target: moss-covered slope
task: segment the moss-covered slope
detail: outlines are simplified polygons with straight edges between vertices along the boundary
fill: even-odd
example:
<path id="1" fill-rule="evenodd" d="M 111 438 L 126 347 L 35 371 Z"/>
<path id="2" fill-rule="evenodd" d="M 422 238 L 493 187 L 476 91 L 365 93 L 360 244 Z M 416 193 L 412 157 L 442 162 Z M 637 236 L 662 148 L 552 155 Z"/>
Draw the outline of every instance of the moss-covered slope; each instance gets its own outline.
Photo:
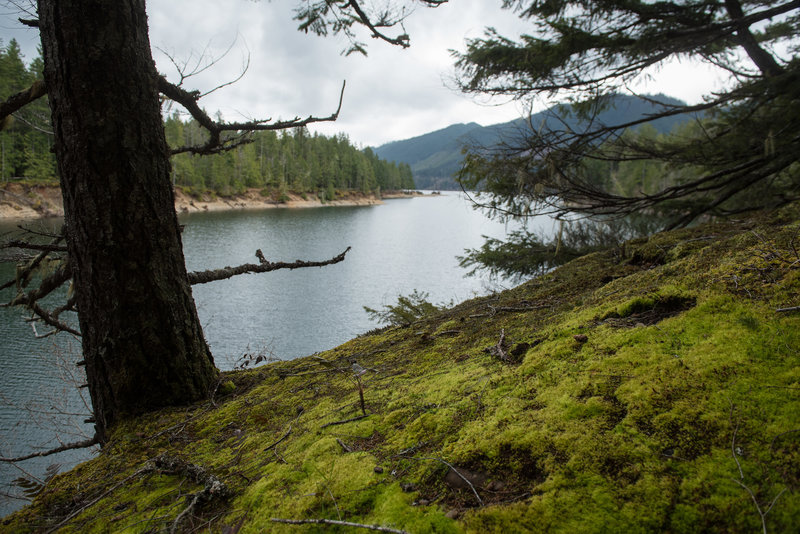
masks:
<path id="1" fill-rule="evenodd" d="M 361 337 L 323 354 L 226 375 L 212 403 L 159 412 L 120 426 L 100 457 L 52 480 L 32 505 L 8 518 L 3 531 L 126 532 L 176 531 L 259 532 L 353 531 L 352 527 L 316 524 L 302 526 L 272 522 L 272 518 L 346 521 L 412 532 L 722 532 L 791 532 L 800 522 L 800 311 L 782 309 L 800 306 L 800 210 L 796 207 L 753 219 L 667 233 L 579 259 L 542 278 L 494 296 L 472 300 L 409 327 L 386 329 Z M 366 370 L 354 379 L 353 361 Z"/>

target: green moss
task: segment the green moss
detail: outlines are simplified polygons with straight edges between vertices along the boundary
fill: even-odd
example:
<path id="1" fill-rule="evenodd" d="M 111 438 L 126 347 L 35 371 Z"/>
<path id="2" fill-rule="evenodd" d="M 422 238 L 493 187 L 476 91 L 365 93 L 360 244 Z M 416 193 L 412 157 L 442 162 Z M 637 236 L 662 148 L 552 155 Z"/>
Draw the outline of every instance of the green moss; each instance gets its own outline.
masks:
<path id="1" fill-rule="evenodd" d="M 722 532 L 759 530 L 761 523 L 748 489 L 763 506 L 779 496 L 766 518 L 769 532 L 789 531 L 800 516 L 797 468 L 800 458 L 800 364 L 800 314 L 774 311 L 800 304 L 800 264 L 792 245 L 798 230 L 797 209 L 748 221 L 693 228 L 628 243 L 621 251 L 602 252 L 579 259 L 546 276 L 494 296 L 475 299 L 420 320 L 411 328 L 389 328 L 353 340 L 323 354 L 226 375 L 213 404 L 166 410 L 118 425 L 111 443 L 99 457 L 55 478 L 33 505 L 11 516 L 1 530 L 19 532 L 50 528 L 67 518 L 66 532 L 167 530 L 200 486 L 183 476 L 139 472 L 165 451 L 216 475 L 230 490 L 230 498 L 207 504 L 193 512 L 195 526 L 207 523 L 213 532 L 242 523 L 239 532 L 298 532 L 300 527 L 271 523 L 270 518 L 326 518 L 389 526 L 413 532 Z M 372 371 L 362 378 L 367 417 L 363 418 L 358 393 L 347 362 L 352 356 Z M 453 480 L 445 461 L 472 480 L 484 506 L 466 485 Z M 497 346 L 502 331 L 510 361 L 487 349 Z"/>

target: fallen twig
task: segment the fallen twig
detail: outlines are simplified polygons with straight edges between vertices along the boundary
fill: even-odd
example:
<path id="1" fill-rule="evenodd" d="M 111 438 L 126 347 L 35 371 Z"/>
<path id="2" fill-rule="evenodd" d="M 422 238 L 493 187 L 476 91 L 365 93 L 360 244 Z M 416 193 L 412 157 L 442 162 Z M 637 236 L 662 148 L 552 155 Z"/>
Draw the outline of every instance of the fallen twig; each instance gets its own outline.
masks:
<path id="1" fill-rule="evenodd" d="M 481 498 L 475 488 L 473 484 L 450 463 L 440 458 L 436 457 L 410 457 L 400 456 L 412 460 L 430 460 L 437 461 L 443 464 L 448 467 L 469 486 L 476 498 L 480 506 L 483 506 L 484 504 Z M 402 455 L 401 452 L 398 456 Z"/>
<path id="2" fill-rule="evenodd" d="M 289 428 L 284 435 L 275 442 L 264 449 L 264 453 L 265 452 L 275 447 L 287 438 L 291 433 L 291 426 L 290 424 Z"/>
<path id="3" fill-rule="evenodd" d="M 321 429 L 326 427 L 344 424 L 351 422 L 352 422 L 366 418 L 369 415 L 361 415 L 349 419 L 331 422 L 326 424 L 322 425 Z"/>
<path id="4" fill-rule="evenodd" d="M 774 311 L 782 313 L 786 312 L 799 311 L 800 311 L 800 306 L 792 306 L 794 307 L 779 308 Z"/>
<path id="5" fill-rule="evenodd" d="M 754 503 L 761 520 L 763 534 L 767 534 L 766 519 L 767 514 L 771 511 L 772 508 L 779 498 L 788 489 L 785 488 L 779 492 L 771 502 L 765 511 L 763 512 L 759 503 L 751 489 L 743 483 L 736 479 L 731 479 L 747 491 Z"/>
<path id="6" fill-rule="evenodd" d="M 504 329 L 501 329 L 500 337 L 496 345 L 495 345 L 484 350 L 494 356 L 500 359 L 505 362 L 510 362 L 511 360 L 509 356 L 504 347 L 505 341 L 505 334 Z"/>
<path id="7" fill-rule="evenodd" d="M 370 525 L 351 522 L 338 520 L 322 519 L 305 519 L 297 520 L 277 518 L 270 518 L 270 522 L 299 525 L 310 524 L 318 524 L 342 526 L 347 526 L 357 528 L 361 528 L 383 532 L 386 532 L 398 534 L 409 534 L 407 531 L 378 525 Z"/>
<path id="8" fill-rule="evenodd" d="M 87 509 L 103 499 L 118 488 L 134 478 L 144 474 L 152 472 L 155 469 L 153 465 L 147 465 L 117 483 L 91 501 L 87 503 L 71 513 L 60 522 L 48 531 L 48 534 L 57 531 L 73 518 L 82 513 Z"/>

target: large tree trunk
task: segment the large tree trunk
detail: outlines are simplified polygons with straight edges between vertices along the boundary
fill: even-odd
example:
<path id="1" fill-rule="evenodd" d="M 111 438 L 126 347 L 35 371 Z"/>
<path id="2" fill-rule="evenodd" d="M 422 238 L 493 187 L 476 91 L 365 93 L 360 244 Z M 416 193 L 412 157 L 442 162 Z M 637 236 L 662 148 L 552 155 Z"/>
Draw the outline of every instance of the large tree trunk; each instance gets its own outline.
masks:
<path id="1" fill-rule="evenodd" d="M 99 438 L 105 442 L 107 429 L 123 416 L 141 413 L 158 407 L 185 403 L 206 397 L 218 375 L 199 323 L 187 276 L 169 174 L 170 168 L 156 84 L 157 73 L 151 56 L 144 0 L 39 0 L 39 12 L 46 81 L 52 113 L 56 153 L 64 202 L 67 243 L 72 267 L 87 375 Z"/>

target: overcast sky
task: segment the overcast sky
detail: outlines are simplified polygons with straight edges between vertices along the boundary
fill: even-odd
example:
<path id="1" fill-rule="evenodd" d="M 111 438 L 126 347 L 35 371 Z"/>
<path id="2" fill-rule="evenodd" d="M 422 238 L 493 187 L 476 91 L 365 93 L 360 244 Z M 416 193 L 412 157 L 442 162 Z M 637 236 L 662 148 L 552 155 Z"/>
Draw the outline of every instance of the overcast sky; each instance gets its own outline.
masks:
<path id="1" fill-rule="evenodd" d="M 411 37 L 411 48 L 404 50 L 364 36 L 369 55 L 341 56 L 348 43 L 341 37 L 323 38 L 298 32 L 293 10 L 299 0 L 149 0 L 148 7 L 151 43 L 159 70 L 174 82 L 178 75 L 161 49 L 181 63 L 206 52 L 209 57 L 217 57 L 234 43 L 231 51 L 215 66 L 185 82 L 186 89 L 207 90 L 238 77 L 249 54 L 250 67 L 241 81 L 206 96 L 201 103 L 210 112 L 220 111 L 226 119 L 261 118 L 286 119 L 308 115 L 327 116 L 336 109 L 341 83 L 347 81 L 342 111 L 337 122 L 317 126 L 313 129 L 327 135 L 344 132 L 358 145 L 373 146 L 430 132 L 458 122 L 477 122 L 485 125 L 512 120 L 526 111 L 519 103 L 503 101 L 487 103 L 460 94 L 451 82 L 454 74 L 450 49 L 464 50 L 464 38 L 482 36 L 484 27 L 491 26 L 514 38 L 527 28 L 511 12 L 500 9 L 501 0 L 455 0 L 434 10 L 420 7 L 407 19 L 406 28 Z M 717 76 L 708 66 L 684 65 L 665 66 L 645 88 L 652 93 L 659 92 L 696 103 L 706 91 L 718 85 Z M 35 56 L 39 37 L 35 30 L 22 28 L 16 21 L 17 15 L 6 7 L 0 17 L 0 36 L 6 44 L 12 37 L 18 40 L 28 61 Z"/>

